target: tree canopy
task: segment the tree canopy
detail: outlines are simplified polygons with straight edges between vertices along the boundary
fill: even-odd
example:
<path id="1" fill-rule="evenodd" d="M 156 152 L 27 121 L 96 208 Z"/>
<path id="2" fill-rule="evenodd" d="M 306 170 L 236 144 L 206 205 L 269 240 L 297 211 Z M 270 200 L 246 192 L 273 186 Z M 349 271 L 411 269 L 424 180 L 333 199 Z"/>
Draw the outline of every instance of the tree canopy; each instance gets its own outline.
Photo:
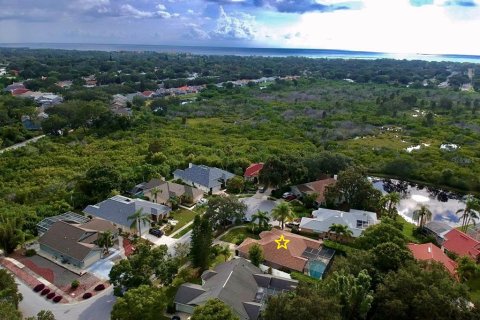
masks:
<path id="1" fill-rule="evenodd" d="M 337 181 L 334 185 L 327 187 L 325 195 L 327 203 L 334 205 L 343 201 L 348 208 L 373 211 L 376 211 L 381 196 L 381 192 L 373 187 L 371 183 L 367 178 L 365 168 L 352 166 L 339 173 Z"/>
<path id="2" fill-rule="evenodd" d="M 211 198 L 208 203 L 207 209 L 205 215 L 209 220 L 213 228 L 227 224 L 227 223 L 236 222 L 234 221 L 243 219 L 247 208 L 245 204 L 239 201 L 237 197 L 229 195 L 230 196 L 220 196 Z"/>
<path id="3" fill-rule="evenodd" d="M 190 320 L 239 320 L 238 316 L 236 316 L 229 306 L 228 306 L 219 299 L 211 299 L 203 305 L 195 307 L 194 312 Z"/>
<path id="4" fill-rule="evenodd" d="M 130 255 L 127 259 L 123 259 L 118 263 L 113 266 L 109 274 L 110 281 L 115 287 L 115 295 L 121 295 L 122 291 L 138 287 L 141 285 L 150 285 L 152 276 L 155 276 L 156 280 L 163 284 L 167 285 L 171 283 L 178 270 L 178 262 L 167 253 L 167 247 L 163 245 L 153 248 L 145 244 L 140 243 L 136 246 L 134 254 Z"/>
<path id="5" fill-rule="evenodd" d="M 128 290 L 123 297 L 119 297 L 115 303 L 112 310 L 111 315 L 111 320 L 157 320 L 162 313 L 166 306 L 166 297 L 162 290 L 158 288 L 147 286 L 149 285 L 142 285 L 138 287 Z"/>

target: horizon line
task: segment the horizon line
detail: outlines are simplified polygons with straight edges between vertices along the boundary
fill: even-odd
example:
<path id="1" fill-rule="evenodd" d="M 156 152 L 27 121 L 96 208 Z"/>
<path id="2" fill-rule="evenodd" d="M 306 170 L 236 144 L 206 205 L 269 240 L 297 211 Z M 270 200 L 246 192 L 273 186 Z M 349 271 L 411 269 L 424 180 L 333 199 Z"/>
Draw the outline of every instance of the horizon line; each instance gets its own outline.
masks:
<path id="1" fill-rule="evenodd" d="M 471 57 L 480 58 L 480 54 L 445 53 L 397 52 L 374 51 L 366 50 L 340 49 L 314 48 L 307 48 L 275 47 L 265 47 L 243 46 L 229 46 L 207 45 L 185 45 L 163 44 L 149 44 L 127 43 L 102 43 L 80 42 L 0 42 L 0 48 L 7 48 L 3 45 L 18 45 L 22 46 L 33 45 L 95 45 L 128 46 L 166 47 L 193 48 L 231 49 L 246 49 L 269 50 L 283 50 L 287 51 L 291 50 L 308 51 L 332 51 L 343 52 L 364 53 L 380 55 L 393 55 L 434 56 L 457 57 Z M 95 51 L 94 49 L 85 51 Z M 44 48 L 47 49 L 56 49 L 54 48 Z M 131 50 L 121 50 L 124 51 L 133 51 Z M 58 49 L 61 50 L 69 50 L 67 49 Z"/>

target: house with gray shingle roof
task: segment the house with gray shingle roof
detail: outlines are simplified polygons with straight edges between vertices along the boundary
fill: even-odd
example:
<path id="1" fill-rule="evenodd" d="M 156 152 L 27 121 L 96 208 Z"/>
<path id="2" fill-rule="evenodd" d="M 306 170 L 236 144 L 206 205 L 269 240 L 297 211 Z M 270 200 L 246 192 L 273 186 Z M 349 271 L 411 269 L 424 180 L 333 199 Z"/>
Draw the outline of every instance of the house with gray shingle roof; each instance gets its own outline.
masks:
<path id="1" fill-rule="evenodd" d="M 194 307 L 205 304 L 208 300 L 217 298 L 227 304 L 241 320 L 258 320 L 262 308 L 269 296 L 292 290 L 297 286 L 298 282 L 287 278 L 276 277 L 269 274 L 263 274 L 263 272 L 248 261 L 242 258 L 238 258 L 219 265 L 213 270 L 207 270 L 202 275 L 202 285 L 187 283 L 180 286 L 177 292 L 174 300 L 177 311 L 193 314 Z"/>
<path id="2" fill-rule="evenodd" d="M 171 198 L 175 197 L 183 202 L 191 203 L 195 203 L 203 198 L 204 192 L 200 189 L 185 185 L 162 180 L 162 179 L 153 178 L 150 181 L 139 184 L 129 191 L 129 193 L 135 196 L 142 197 L 142 196 L 156 203 L 160 203 L 166 205 L 171 206 Z M 156 189 L 156 196 L 155 193 L 155 187 Z"/>
<path id="3" fill-rule="evenodd" d="M 203 165 L 197 165 L 190 163 L 188 168 L 184 170 L 176 169 L 173 174 L 175 180 L 179 179 L 185 183 L 209 193 L 214 193 L 224 189 L 227 181 L 235 176 L 234 174 L 218 168 L 214 167 L 210 167 Z"/>
<path id="4" fill-rule="evenodd" d="M 101 257 L 102 248 L 98 247 L 95 243 L 99 235 L 98 231 L 85 228 L 80 225 L 76 225 L 70 224 L 64 221 L 56 221 L 39 239 L 40 252 L 45 254 L 54 261 L 60 264 L 68 263 L 82 269 L 87 267 L 100 259 Z"/>
<path id="5" fill-rule="evenodd" d="M 101 218 L 110 221 L 120 228 L 128 232 L 132 231 L 130 227 L 133 221 L 127 218 L 132 215 L 138 210 L 142 210 L 143 214 L 148 214 L 152 216 L 149 218 L 153 221 L 158 221 L 167 217 L 171 209 L 167 206 L 140 199 L 133 199 L 118 195 L 101 202 L 95 205 L 89 205 L 83 210 L 86 214 Z M 150 222 L 143 222 L 141 226 L 142 234 L 147 233 L 150 226 Z"/>

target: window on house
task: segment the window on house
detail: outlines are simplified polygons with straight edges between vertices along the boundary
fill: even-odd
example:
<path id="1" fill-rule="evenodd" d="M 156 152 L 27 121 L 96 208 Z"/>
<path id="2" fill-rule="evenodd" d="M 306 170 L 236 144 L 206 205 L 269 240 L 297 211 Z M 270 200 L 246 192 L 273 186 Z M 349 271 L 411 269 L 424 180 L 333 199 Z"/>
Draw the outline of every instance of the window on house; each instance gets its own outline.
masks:
<path id="1" fill-rule="evenodd" d="M 361 220 L 357 220 L 357 224 L 356 222 L 357 228 L 359 228 L 363 229 L 368 227 L 368 221 Z"/>

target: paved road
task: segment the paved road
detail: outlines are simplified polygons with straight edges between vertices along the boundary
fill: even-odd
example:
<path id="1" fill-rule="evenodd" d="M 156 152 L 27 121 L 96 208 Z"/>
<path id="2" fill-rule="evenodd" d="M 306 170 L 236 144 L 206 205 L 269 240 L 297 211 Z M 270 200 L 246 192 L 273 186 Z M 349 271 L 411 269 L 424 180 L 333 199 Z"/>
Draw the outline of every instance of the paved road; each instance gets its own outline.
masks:
<path id="1" fill-rule="evenodd" d="M 0 154 L 6 151 L 11 150 L 12 150 L 26 146 L 29 143 L 35 142 L 45 137 L 45 135 L 41 135 L 17 144 L 11 146 L 4 149 L 0 150 Z"/>
<path id="2" fill-rule="evenodd" d="M 19 308 L 24 317 L 35 316 L 40 310 L 50 310 L 54 313 L 56 320 L 106 320 L 110 319 L 110 314 L 116 298 L 113 295 L 113 290 L 111 286 L 101 293 L 91 298 L 91 299 L 71 304 L 53 304 L 45 299 L 21 282 L 17 280 L 19 292 L 23 295 L 23 299 L 20 303 Z"/>

